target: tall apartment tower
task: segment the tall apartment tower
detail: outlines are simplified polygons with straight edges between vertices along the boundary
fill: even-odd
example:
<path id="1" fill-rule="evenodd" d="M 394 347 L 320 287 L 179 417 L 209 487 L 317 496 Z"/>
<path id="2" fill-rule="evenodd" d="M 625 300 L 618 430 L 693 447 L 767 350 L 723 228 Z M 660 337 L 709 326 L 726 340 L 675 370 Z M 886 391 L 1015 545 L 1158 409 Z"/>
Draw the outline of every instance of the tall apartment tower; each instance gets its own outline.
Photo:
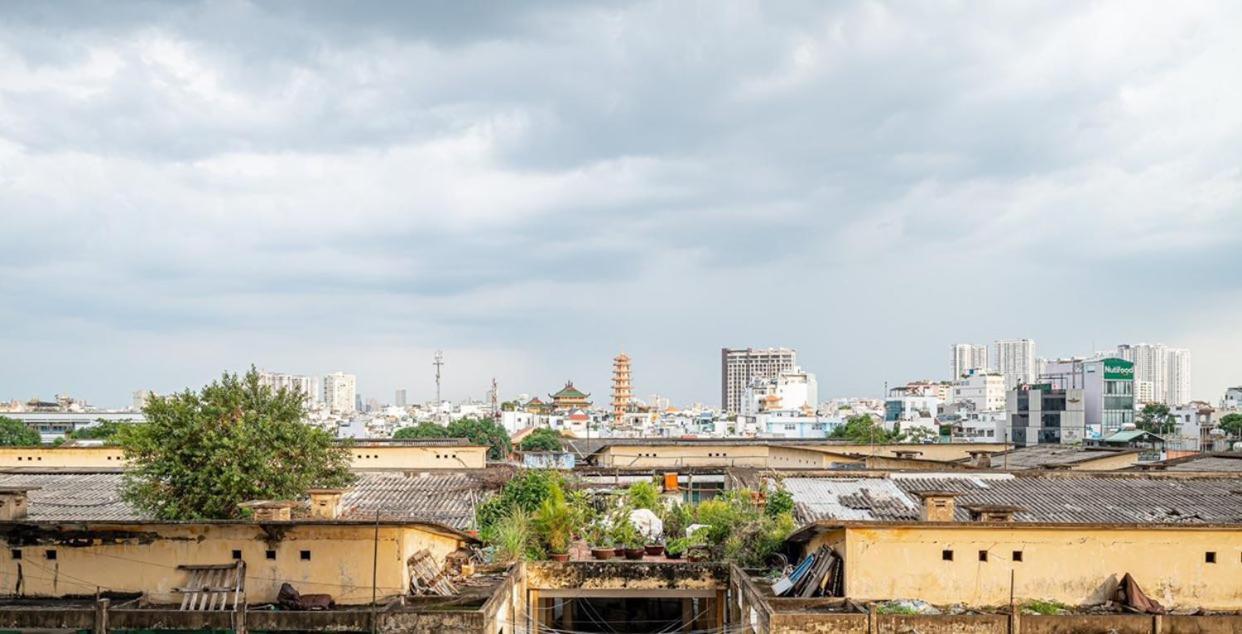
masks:
<path id="1" fill-rule="evenodd" d="M 394 405 L 397 407 L 404 408 L 407 406 L 407 389 L 397 389 L 395 393 Z"/>
<path id="2" fill-rule="evenodd" d="M 309 407 L 318 402 L 318 396 L 314 389 L 312 376 L 298 375 L 274 372 L 264 370 L 259 372 L 259 383 L 269 387 L 274 391 L 285 389 L 292 391 L 299 391 L 304 397 L 305 404 Z"/>
<path id="3" fill-rule="evenodd" d="M 954 344 L 952 354 L 952 369 L 951 380 L 956 381 L 973 372 L 979 373 L 986 372 L 989 368 L 987 347 L 983 345 L 963 344 Z"/>
<path id="4" fill-rule="evenodd" d="M 996 365 L 995 370 L 1005 378 L 1005 390 L 1012 390 L 1017 384 L 1033 382 L 1038 375 L 1034 341 L 1029 339 L 1001 340 L 996 342 Z"/>
<path id="5" fill-rule="evenodd" d="M 1189 349 L 1169 348 L 1166 352 L 1166 403 L 1171 406 L 1185 405 L 1191 401 L 1191 357 Z"/>
<path id="6" fill-rule="evenodd" d="M 631 375 L 631 358 L 623 352 L 613 359 L 612 402 L 614 420 L 620 422 L 624 416 L 632 396 Z"/>
<path id="7" fill-rule="evenodd" d="M 1168 389 L 1166 381 L 1168 374 L 1168 350 L 1164 344 L 1137 343 L 1139 344 L 1122 344 L 1117 347 L 1117 357 L 1134 364 L 1134 376 L 1135 386 L 1144 386 L 1136 391 L 1142 392 L 1138 401 L 1139 405 L 1151 402 L 1168 402 Z"/>
<path id="8" fill-rule="evenodd" d="M 323 381 L 323 401 L 327 409 L 333 412 L 346 414 L 355 412 L 359 409 L 357 401 L 356 384 L 356 377 L 351 374 L 338 372 L 324 376 Z"/>
<path id="9" fill-rule="evenodd" d="M 764 349 L 744 348 L 722 348 L 721 357 L 721 407 L 727 413 L 735 414 L 740 412 L 746 390 L 754 379 L 775 379 L 784 371 L 793 369 L 797 366 L 796 351 L 789 348 L 768 348 Z"/>

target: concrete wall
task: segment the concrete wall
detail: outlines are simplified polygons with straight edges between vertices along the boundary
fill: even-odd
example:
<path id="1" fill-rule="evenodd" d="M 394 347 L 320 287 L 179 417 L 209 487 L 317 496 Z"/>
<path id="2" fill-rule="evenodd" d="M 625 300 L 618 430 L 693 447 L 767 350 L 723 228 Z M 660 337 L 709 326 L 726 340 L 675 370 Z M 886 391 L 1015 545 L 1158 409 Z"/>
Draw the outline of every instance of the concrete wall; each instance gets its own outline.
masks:
<path id="1" fill-rule="evenodd" d="M 420 470 L 443 469 L 483 469 L 486 465 L 487 446 L 450 446 L 358 445 L 350 449 L 352 468 L 356 470 Z M 28 448 L 0 447 L 0 468 L 25 467 L 52 468 L 119 468 L 125 466 L 121 448 L 109 446 L 90 447 L 34 447 Z"/>
<path id="2" fill-rule="evenodd" d="M 635 468 L 658 468 L 688 466 L 740 466 L 761 467 L 768 466 L 769 448 L 766 444 L 723 444 L 693 443 L 694 444 L 616 445 L 605 448 L 597 456 L 597 464 L 606 467 Z"/>
<path id="3" fill-rule="evenodd" d="M 1014 596 L 1020 601 L 1027 599 L 1055 600 L 1072 606 L 1104 602 L 1123 574 L 1130 572 L 1148 595 L 1170 608 L 1198 607 L 1221 610 L 1242 610 L 1242 531 L 1174 526 L 1143 529 L 1075 526 L 1047 527 L 947 524 L 942 526 L 850 527 L 845 529 L 846 595 L 856 599 L 920 599 L 936 604 L 964 603 L 977 606 L 1008 605 L 1012 570 Z M 808 545 L 808 551 L 830 541 L 840 542 L 835 532 L 815 537 Z M 1216 552 L 1216 564 L 1206 563 L 1206 552 Z M 988 552 L 988 562 L 979 562 L 979 550 Z M 953 551 L 953 561 L 942 559 L 945 549 Z M 1013 561 L 1013 551 L 1022 551 L 1022 561 Z"/>
<path id="4" fill-rule="evenodd" d="M 232 550 L 239 550 L 247 565 L 246 594 L 250 603 L 274 601 L 281 583 L 289 582 L 302 593 L 328 593 L 339 603 L 363 603 L 372 600 L 372 561 L 376 546 L 374 526 L 334 524 L 271 525 L 267 533 L 258 524 L 145 525 L 137 524 L 110 525 L 66 526 L 41 530 L 6 528 L 7 551 L 0 558 L 0 587 L 5 594 L 38 597 L 59 597 L 94 594 L 97 587 L 117 592 L 144 592 L 155 603 L 179 603 L 182 597 L 172 589 L 185 585 L 189 575 L 176 567 L 182 565 L 226 564 L 233 561 Z M 407 558 L 415 551 L 426 548 L 439 560 L 458 546 L 457 538 L 413 527 L 383 526 L 379 531 L 376 577 L 379 597 L 403 594 L 408 588 Z M 13 559 L 11 549 L 20 549 L 22 559 Z M 275 551 L 275 559 L 267 559 L 267 550 Z M 302 551 L 309 552 L 310 560 L 302 559 Z"/>
<path id="5" fill-rule="evenodd" d="M 1135 452 L 1127 452 L 1116 455 L 1105 455 L 1102 457 L 1083 462 L 1070 465 L 1069 468 L 1076 471 L 1108 471 L 1125 469 L 1134 466 L 1138 461 L 1139 453 Z M 994 462 L 998 459 L 993 458 Z"/>

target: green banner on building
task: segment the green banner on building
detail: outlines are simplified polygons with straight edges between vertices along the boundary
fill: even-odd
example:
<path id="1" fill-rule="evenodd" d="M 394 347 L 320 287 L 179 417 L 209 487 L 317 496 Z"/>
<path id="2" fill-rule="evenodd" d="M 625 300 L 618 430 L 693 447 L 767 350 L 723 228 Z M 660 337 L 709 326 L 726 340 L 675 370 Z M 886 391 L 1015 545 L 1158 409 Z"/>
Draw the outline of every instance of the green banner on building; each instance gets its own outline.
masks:
<path id="1" fill-rule="evenodd" d="M 1134 365 L 1132 362 L 1117 358 L 1108 358 L 1103 360 L 1104 380 L 1134 380 Z"/>

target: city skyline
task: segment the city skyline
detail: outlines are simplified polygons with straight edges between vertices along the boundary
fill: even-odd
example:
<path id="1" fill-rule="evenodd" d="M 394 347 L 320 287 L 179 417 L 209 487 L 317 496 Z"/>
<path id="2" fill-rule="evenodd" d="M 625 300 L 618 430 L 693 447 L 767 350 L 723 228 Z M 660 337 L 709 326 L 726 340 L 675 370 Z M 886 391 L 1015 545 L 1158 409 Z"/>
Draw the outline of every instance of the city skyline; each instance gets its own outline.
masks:
<path id="1" fill-rule="evenodd" d="M 311 400 L 322 401 L 324 396 L 323 382 L 335 374 L 343 374 L 351 379 L 351 395 L 393 405 L 397 399 L 385 397 L 385 392 L 404 397 L 409 404 L 435 402 L 435 370 L 428 370 L 422 381 L 380 383 L 368 380 L 362 373 L 338 369 L 325 372 L 301 372 L 255 365 L 261 374 L 308 379 L 316 385 Z M 149 391 L 161 394 L 196 388 L 217 378 L 221 372 L 245 373 L 248 367 L 223 370 L 197 384 L 162 389 L 148 385 L 136 388 L 115 401 L 97 400 L 87 396 L 88 392 L 65 389 L 22 396 L 0 394 L 0 401 L 21 400 L 36 397 L 49 398 L 56 394 L 72 396 L 97 407 L 120 409 L 137 398 L 137 393 Z M 909 382 L 950 380 L 931 371 L 926 374 L 911 373 L 887 380 L 872 392 L 840 392 L 829 390 L 821 393 L 822 402 L 837 398 L 883 398 L 887 389 Z M 714 396 L 704 399 L 680 398 L 656 387 L 639 386 L 633 389 L 633 398 L 642 401 L 657 395 L 679 405 L 698 403 L 711 407 L 719 407 L 723 383 L 717 383 Z M 614 385 L 616 361 L 615 357 L 607 359 L 606 378 L 585 374 L 582 379 L 570 377 L 573 383 L 589 394 L 610 395 Z M 1122 350 L 1127 344 L 1094 351 L 1082 351 L 1046 356 L 1036 347 L 1036 359 L 1041 362 L 1061 359 L 1090 358 L 1104 356 L 1126 357 Z M 535 387 L 531 389 L 502 389 L 500 395 L 505 401 L 521 394 L 542 398 L 559 388 L 564 379 L 559 379 L 550 387 Z M 490 377 L 488 383 L 479 390 L 463 389 L 458 397 L 445 393 L 445 401 L 485 401 L 491 388 Z M 1221 388 L 1218 394 L 1197 395 L 1201 389 L 1192 381 L 1190 399 L 1216 403 L 1226 389 L 1237 386 L 1232 384 Z M 800 356 L 798 349 L 791 346 L 749 346 L 756 351 L 784 350 Z M 1020 341 L 997 340 L 978 346 L 984 350 L 995 350 L 998 344 Z M 714 364 L 717 379 L 721 379 L 721 349 L 717 349 Z M 1183 348 L 1152 344 L 1172 352 L 1190 352 Z M 446 370 L 443 377 L 447 385 L 458 385 L 464 381 L 449 381 L 451 373 Z M 953 344 L 948 347 L 952 350 L 973 344 Z M 602 400 L 595 405 L 608 410 L 608 404 Z M 805 371 L 818 375 L 815 368 L 806 366 Z M 452 367 L 446 355 L 444 367 Z M 423 389 L 410 387 L 424 384 L 429 386 Z M 270 383 L 276 388 L 288 383 Z M 996 367 L 988 367 L 989 372 L 998 372 Z M 390 387 L 368 387 L 382 384 Z M 503 387 L 504 381 L 494 376 Z"/>
<path id="2" fill-rule="evenodd" d="M 1194 398 L 1213 399 L 1242 380 L 1236 318 L 1242 309 L 1242 194 L 1236 165 L 1242 130 L 1242 94 L 1232 85 L 1242 5 L 1112 2 L 948 7 L 875 2 L 771 5 L 515 3 L 430 10 L 397 3 L 354 7 L 249 3 L 13 4 L 0 9 L 0 345 L 0 394 L 13 399 L 68 391 L 100 404 L 127 404 L 134 390 L 173 391 L 254 365 L 282 372 L 356 374 L 362 394 L 386 400 L 402 387 L 418 402 L 431 393 L 430 355 L 445 349 L 445 398 L 481 397 L 495 376 L 506 393 L 547 393 L 571 377 L 594 395 L 608 394 L 611 358 L 622 349 L 634 357 L 634 391 L 711 404 L 719 401 L 718 353 L 721 346 L 794 347 L 824 394 L 877 394 L 885 383 L 944 376 L 947 345 L 1026 337 L 1039 342 L 1040 357 L 1085 354 L 1124 342 L 1162 341 L 1194 352 Z"/>

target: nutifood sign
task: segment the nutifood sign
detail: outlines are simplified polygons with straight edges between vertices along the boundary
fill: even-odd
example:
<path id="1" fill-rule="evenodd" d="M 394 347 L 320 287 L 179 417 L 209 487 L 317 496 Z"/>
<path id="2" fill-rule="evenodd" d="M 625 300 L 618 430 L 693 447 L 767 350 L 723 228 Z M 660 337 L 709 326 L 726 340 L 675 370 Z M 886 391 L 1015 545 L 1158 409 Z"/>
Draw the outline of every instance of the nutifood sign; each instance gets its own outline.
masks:
<path id="1" fill-rule="evenodd" d="M 1111 358 L 1103 360 L 1104 380 L 1133 380 L 1135 370 L 1132 362 L 1121 359 Z"/>

